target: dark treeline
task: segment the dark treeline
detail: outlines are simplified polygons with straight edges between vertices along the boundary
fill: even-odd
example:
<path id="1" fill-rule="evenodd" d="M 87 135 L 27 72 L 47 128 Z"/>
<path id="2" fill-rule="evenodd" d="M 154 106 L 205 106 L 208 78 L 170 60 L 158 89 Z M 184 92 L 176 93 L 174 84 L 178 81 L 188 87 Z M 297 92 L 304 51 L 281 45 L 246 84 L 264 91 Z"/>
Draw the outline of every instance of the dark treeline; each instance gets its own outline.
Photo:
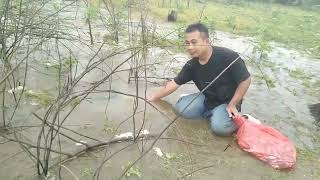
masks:
<path id="1" fill-rule="evenodd" d="M 320 4 L 319 0 L 275 0 L 276 3 L 278 3 L 290 5 L 318 5 Z"/>
<path id="2" fill-rule="evenodd" d="M 276 3 L 287 5 L 320 5 L 320 1 L 318 0 L 261 0 L 264 1 L 270 1 Z M 253 1 L 262 1 L 260 0 L 250 0 Z"/>
<path id="3" fill-rule="evenodd" d="M 307 7 L 314 6 L 319 7 L 320 5 L 320 0 L 212 0 L 210 1 L 224 2 L 222 3 L 233 4 L 237 4 L 247 2 L 247 3 L 251 2 L 268 3 L 274 3 L 286 5 L 295 6 L 302 6 Z"/>

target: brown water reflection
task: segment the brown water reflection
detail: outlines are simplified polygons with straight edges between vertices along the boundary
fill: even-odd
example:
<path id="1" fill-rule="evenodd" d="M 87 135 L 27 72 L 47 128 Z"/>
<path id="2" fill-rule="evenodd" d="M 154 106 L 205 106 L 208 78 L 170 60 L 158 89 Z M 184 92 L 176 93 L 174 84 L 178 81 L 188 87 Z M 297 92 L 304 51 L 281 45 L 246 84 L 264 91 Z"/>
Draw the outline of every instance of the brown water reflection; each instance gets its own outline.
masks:
<path id="1" fill-rule="evenodd" d="M 180 117 L 175 122 L 164 134 L 160 140 L 154 145 L 164 152 L 164 157 L 160 157 L 152 150 L 134 167 L 141 172 L 141 179 L 176 179 L 190 172 L 197 171 L 191 176 L 185 179 L 315 179 L 319 178 L 320 163 L 319 150 L 320 141 L 319 132 L 314 124 L 314 120 L 306 106 L 316 102 L 320 92 L 313 94 L 300 82 L 289 76 L 285 69 L 299 67 L 300 61 L 305 69 L 310 68 L 310 73 L 315 74 L 320 69 L 319 60 L 309 59 L 294 51 L 281 48 L 277 44 L 273 44 L 273 51 L 270 55 L 270 60 L 274 62 L 274 67 L 264 67 L 264 71 L 278 80 L 275 87 L 270 89 L 258 78 L 260 72 L 254 63 L 246 60 L 253 77 L 253 83 L 246 96 L 243 106 L 243 113 L 248 113 L 260 119 L 264 123 L 277 128 L 291 139 L 299 149 L 297 166 L 293 171 L 287 172 L 276 171 L 239 149 L 233 137 L 218 137 L 211 133 L 208 123 L 205 119 L 193 120 L 187 120 Z M 133 119 L 128 117 L 132 116 L 134 99 L 128 96 L 112 93 L 101 92 L 92 94 L 75 109 L 64 125 L 68 128 L 103 141 L 111 140 L 113 134 L 119 134 L 133 130 Z M 157 110 L 147 104 L 144 118 L 145 102 L 140 100 L 135 116 L 136 130 L 142 125 L 153 134 L 158 134 L 177 116 L 172 107 L 182 94 L 198 92 L 193 84 L 188 84 L 183 86 L 162 101 L 153 103 Z M 21 147 L 14 142 L 0 144 L 0 179 L 40 179 L 35 176 L 36 171 L 35 164 L 26 153 L 21 153 Z M 104 157 L 108 157 L 133 142 L 121 142 L 87 154 L 63 164 L 80 179 L 90 179 Z M 182 53 L 176 53 L 159 48 L 150 48 L 147 61 L 164 63 L 148 68 L 148 76 L 163 77 L 173 77 L 188 58 Z M 128 164 L 136 159 L 150 146 L 154 138 L 134 144 L 112 157 L 101 169 L 100 179 L 117 179 Z M 46 67 L 41 60 L 47 56 L 41 53 L 35 55 L 27 81 L 29 91 L 45 90 L 56 96 L 57 90 L 57 81 L 56 70 Z M 251 56 L 253 44 L 252 38 L 234 36 L 223 32 L 218 32 L 215 43 L 242 52 L 246 49 L 245 55 Z M 29 99 L 23 99 L 22 104 L 19 108 L 12 125 L 33 125 L 37 126 L 41 124 L 31 113 L 35 112 L 39 114 L 43 114 L 46 108 L 30 105 Z M 134 82 L 128 83 L 128 71 L 123 71 L 116 74 L 97 89 L 107 91 L 111 84 L 113 90 L 135 95 L 136 91 Z M 76 54 L 79 64 L 79 74 L 85 67 L 86 63 L 94 53 L 84 45 L 78 42 L 69 46 Z M 84 78 L 74 90 L 76 92 L 90 87 L 92 82 L 96 81 L 104 76 L 106 72 L 96 69 Z M 139 96 L 143 97 L 147 84 L 147 95 L 159 88 L 158 84 L 165 84 L 165 79 L 148 79 L 149 83 L 145 84 L 143 80 L 138 81 Z M 39 131 L 39 127 L 32 127 L 25 129 L 18 138 L 35 144 Z M 108 72 L 111 65 L 118 64 L 131 54 L 127 52 L 107 60 L 100 68 Z M 82 148 L 69 140 L 61 137 L 61 146 L 63 151 L 73 152 Z M 66 130 L 61 131 L 87 143 L 95 143 L 95 141 L 78 136 Z M 63 179 L 74 179 L 70 172 L 62 166 L 61 173 Z M 97 24 L 96 38 L 101 40 L 105 31 Z M 58 167 L 50 169 L 51 179 L 58 179 Z M 103 57 L 113 49 L 109 46 L 105 46 L 99 56 Z M 52 152 L 52 163 L 58 160 L 59 156 Z M 82 28 L 87 27 L 78 17 Z M 126 63 L 121 69 L 126 69 L 130 67 Z M 275 67 L 280 68 L 277 72 L 270 70 Z M 134 176 L 123 179 L 140 179 Z M 58 144 L 54 144 L 54 148 L 58 148 Z M 99 49 L 97 44 L 93 49 Z M 122 45 L 126 45 L 125 39 Z M 167 27 L 171 25 L 162 24 Z M 1 142 L 6 140 L 0 138 Z M 48 48 L 52 46 L 48 43 Z"/>

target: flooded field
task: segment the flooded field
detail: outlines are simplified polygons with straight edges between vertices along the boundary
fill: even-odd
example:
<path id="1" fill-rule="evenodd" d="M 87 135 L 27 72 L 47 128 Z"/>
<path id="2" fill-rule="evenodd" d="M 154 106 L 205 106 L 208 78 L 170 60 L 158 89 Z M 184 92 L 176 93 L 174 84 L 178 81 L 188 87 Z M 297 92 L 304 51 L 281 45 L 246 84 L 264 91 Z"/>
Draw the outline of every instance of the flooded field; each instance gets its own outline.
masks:
<path id="1" fill-rule="evenodd" d="M 308 105 L 320 102 L 320 60 L 307 57 L 301 52 L 285 48 L 281 44 L 271 43 L 272 49 L 268 54 L 268 61 L 261 62 L 254 51 L 255 39 L 216 31 L 213 45 L 228 47 L 240 53 L 248 66 L 253 80 L 244 101 L 242 112 L 250 114 L 285 134 L 296 146 L 298 154 L 296 167 L 290 171 L 276 171 L 238 148 L 234 137 L 220 137 L 213 135 L 206 120 L 187 120 L 177 116 L 172 107 L 182 94 L 197 92 L 196 87 L 191 83 L 183 86 L 160 102 L 151 103 L 145 102 L 143 98 L 155 91 L 168 80 L 173 78 L 188 59 L 186 53 L 170 48 L 153 46 L 132 48 L 135 41 L 129 40 L 138 34 L 127 35 L 125 30 L 120 33 L 118 45 L 105 41 L 112 34 L 102 20 L 91 23 L 93 31 L 94 42 L 91 46 L 83 5 L 72 4 L 56 15 L 63 18 L 67 32 L 77 38 L 70 39 L 49 40 L 43 43 L 30 55 L 24 90 L 19 107 L 15 110 L 14 96 L 20 94 L 22 89 L 5 87 L 5 96 L 0 97 L 1 102 L 6 98 L 5 116 L 9 117 L 14 113 L 8 127 L 1 130 L 0 145 L 0 179 L 126 179 L 284 179 L 320 179 L 320 140 L 319 129 L 309 111 Z M 160 24 L 148 23 L 150 33 L 154 27 L 159 36 L 164 36 L 176 27 L 172 24 Z M 47 155 L 49 171 L 47 178 L 37 176 L 37 155 L 44 166 Z M 123 139 L 114 141 L 120 134 L 130 132 L 137 136 L 142 129 L 148 135 L 132 140 L 130 133 Z M 15 74 L 16 78 L 22 83 L 25 76 L 25 66 L 20 66 Z M 134 17 L 129 30 L 136 29 L 135 33 L 141 32 L 141 24 Z M 27 49 L 22 46 L 15 58 L 20 59 L 24 57 Z M 47 147 L 51 147 L 52 151 L 48 154 Z M 48 124 L 43 123 L 46 118 Z"/>

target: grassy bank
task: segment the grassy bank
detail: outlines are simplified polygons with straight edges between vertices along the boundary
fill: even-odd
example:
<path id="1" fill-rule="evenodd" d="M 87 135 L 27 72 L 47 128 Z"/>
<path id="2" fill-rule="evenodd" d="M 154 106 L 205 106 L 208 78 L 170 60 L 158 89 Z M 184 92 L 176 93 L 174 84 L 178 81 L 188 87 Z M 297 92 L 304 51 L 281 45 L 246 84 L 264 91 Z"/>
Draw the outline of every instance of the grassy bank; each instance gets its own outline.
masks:
<path id="1" fill-rule="evenodd" d="M 189 8 L 186 0 L 172 0 L 170 5 L 169 0 L 148 0 L 146 5 L 149 11 L 149 14 L 161 20 L 165 21 L 169 11 L 174 10 L 178 10 L 178 23 L 189 23 L 198 21 L 201 17 L 201 21 L 215 27 L 215 29 L 241 35 L 254 36 L 263 36 L 264 40 L 282 43 L 289 47 L 305 51 L 307 53 L 315 56 L 320 57 L 320 11 L 308 11 L 297 7 L 285 6 L 277 4 L 272 4 L 244 3 L 236 5 L 229 5 L 221 3 L 207 1 L 205 4 L 198 1 L 190 1 Z M 117 1 L 117 5 L 125 6 L 126 1 L 122 0 L 123 1 Z"/>

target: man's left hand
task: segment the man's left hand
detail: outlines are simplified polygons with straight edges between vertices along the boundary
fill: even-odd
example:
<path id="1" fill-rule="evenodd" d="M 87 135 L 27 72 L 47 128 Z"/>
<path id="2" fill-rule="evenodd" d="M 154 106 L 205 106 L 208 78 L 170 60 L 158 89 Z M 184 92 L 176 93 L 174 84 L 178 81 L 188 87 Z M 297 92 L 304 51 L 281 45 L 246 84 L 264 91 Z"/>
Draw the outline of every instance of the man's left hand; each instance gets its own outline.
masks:
<path id="1" fill-rule="evenodd" d="M 226 109 L 229 115 L 229 117 L 235 117 L 240 115 L 236 107 L 237 106 L 231 103 L 229 103 Z"/>

